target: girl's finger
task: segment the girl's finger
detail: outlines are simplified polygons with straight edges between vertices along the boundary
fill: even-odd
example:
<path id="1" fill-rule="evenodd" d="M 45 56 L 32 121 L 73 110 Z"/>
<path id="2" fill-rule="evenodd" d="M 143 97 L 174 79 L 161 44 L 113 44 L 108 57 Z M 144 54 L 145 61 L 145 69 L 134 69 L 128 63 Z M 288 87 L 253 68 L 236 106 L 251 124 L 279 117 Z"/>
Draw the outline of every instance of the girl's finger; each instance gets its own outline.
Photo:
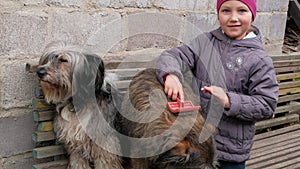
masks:
<path id="1" fill-rule="evenodd" d="M 176 92 L 173 92 L 172 96 L 172 100 L 177 100 L 178 94 L 178 92 L 174 91 Z"/>
<path id="2" fill-rule="evenodd" d="M 181 101 L 184 101 L 184 95 L 182 89 L 181 89 L 178 94 Z"/>
<path id="3" fill-rule="evenodd" d="M 168 94 L 169 88 L 166 86 L 165 85 L 164 91 L 167 95 Z"/>
<path id="4" fill-rule="evenodd" d="M 169 89 L 167 95 L 168 93 L 168 98 L 172 98 L 173 92 L 171 89 Z"/>
<path id="5" fill-rule="evenodd" d="M 204 86 L 206 87 L 201 88 L 201 92 L 202 90 L 205 94 L 206 93 L 212 94 L 211 88 Z"/>

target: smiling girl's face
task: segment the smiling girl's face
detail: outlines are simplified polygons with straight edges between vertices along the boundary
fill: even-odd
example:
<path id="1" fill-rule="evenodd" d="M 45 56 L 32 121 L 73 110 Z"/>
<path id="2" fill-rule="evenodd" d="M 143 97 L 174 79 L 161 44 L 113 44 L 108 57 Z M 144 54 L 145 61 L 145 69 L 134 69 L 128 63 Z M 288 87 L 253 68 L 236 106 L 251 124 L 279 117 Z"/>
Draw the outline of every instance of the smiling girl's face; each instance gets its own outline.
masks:
<path id="1" fill-rule="evenodd" d="M 231 0 L 224 2 L 221 6 L 219 11 L 218 12 L 218 18 L 222 29 L 227 36 L 233 39 L 234 39 L 238 40 L 243 38 L 246 36 L 246 32 L 250 29 L 252 22 L 252 14 L 250 10 L 247 5 L 246 6 L 243 2 L 236 0 Z"/>

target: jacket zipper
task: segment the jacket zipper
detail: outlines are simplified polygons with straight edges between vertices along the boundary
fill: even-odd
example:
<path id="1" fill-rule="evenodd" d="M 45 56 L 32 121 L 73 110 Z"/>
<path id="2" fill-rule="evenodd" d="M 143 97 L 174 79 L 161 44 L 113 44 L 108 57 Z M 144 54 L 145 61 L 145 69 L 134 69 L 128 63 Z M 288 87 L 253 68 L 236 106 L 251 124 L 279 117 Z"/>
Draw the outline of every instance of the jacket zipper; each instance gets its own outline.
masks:
<path id="1" fill-rule="evenodd" d="M 224 57 L 224 53 L 226 57 L 228 54 L 228 52 L 230 48 L 231 44 L 231 40 L 227 40 L 226 43 L 225 49 L 224 50 L 222 54 L 223 54 Z"/>

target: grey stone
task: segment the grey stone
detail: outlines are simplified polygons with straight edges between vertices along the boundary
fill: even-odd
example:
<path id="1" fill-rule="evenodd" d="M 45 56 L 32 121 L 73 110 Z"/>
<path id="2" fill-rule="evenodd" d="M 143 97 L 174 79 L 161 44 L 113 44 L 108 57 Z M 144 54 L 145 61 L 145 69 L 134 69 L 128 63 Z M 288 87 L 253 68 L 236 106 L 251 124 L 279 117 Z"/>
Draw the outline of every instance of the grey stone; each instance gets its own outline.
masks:
<path id="1" fill-rule="evenodd" d="M 33 114 L 30 112 L 31 113 L 27 113 L 23 116 L 19 117 L 1 118 L 0 121 L 0 131 L 1 135 L 0 140 L 0 156 L 6 157 L 21 153 L 32 151 L 33 147 L 34 149 L 35 144 L 32 140 L 31 136 L 34 130 Z"/>
<path id="2" fill-rule="evenodd" d="M 258 27 L 262 35 L 263 39 L 263 42 L 269 35 L 269 31 L 270 29 L 269 24 L 270 26 L 271 15 L 269 14 L 258 14 L 256 18 L 253 23 L 254 26 Z"/>
<path id="3" fill-rule="evenodd" d="M 166 36 L 157 34 L 143 34 L 139 35 L 136 35 L 128 38 L 127 50 L 136 50 L 146 48 L 158 48 L 165 49 L 177 46 L 179 45 L 179 40 L 175 39 L 171 37 Z"/>
<path id="4" fill-rule="evenodd" d="M 266 52 L 270 55 L 278 55 L 282 53 L 283 41 L 276 41 L 278 42 L 273 42 L 270 44 L 266 44 L 265 47 Z"/>
<path id="5" fill-rule="evenodd" d="M 257 0 L 257 11 L 269 12 L 276 11 L 286 12 L 288 9 L 289 0 L 271 0 L 273 1 L 267 0 Z"/>
<path id="6" fill-rule="evenodd" d="M 17 12 L 10 13 L 0 13 L 0 56 L 5 54 L 22 53 L 33 53 L 40 52 L 40 49 L 44 47 L 47 35 L 47 31 L 48 15 L 42 12 Z"/>
<path id="7" fill-rule="evenodd" d="M 123 2 L 124 7 L 128 7 L 143 8 L 148 8 L 152 6 L 152 1 L 154 0 L 121 0 L 122 4 Z"/>
<path id="8" fill-rule="evenodd" d="M 271 18 L 270 27 L 270 31 L 269 38 L 272 40 L 278 41 L 279 40 L 283 40 L 285 32 L 286 23 L 287 15 L 284 13 L 274 13 Z"/>
<path id="9" fill-rule="evenodd" d="M 173 1 L 167 0 L 158 0 L 154 2 L 154 6 L 165 9 L 172 9 L 179 10 L 180 8 L 180 0 L 171 0 Z"/>
<path id="10" fill-rule="evenodd" d="M 182 38 L 185 43 L 186 43 L 193 39 L 197 36 L 202 33 L 211 31 L 219 27 L 219 23 L 217 19 L 217 15 L 216 14 L 200 13 L 201 14 L 195 13 L 189 13 L 187 16 L 187 22 L 185 30 Z"/>
<path id="11" fill-rule="evenodd" d="M 2 60 L 0 66 L 1 64 L 0 71 L 0 87 L 1 85 L 0 92 L 0 107 L 6 109 L 8 109 L 16 107 L 26 107 L 30 106 L 34 91 L 34 87 L 37 87 L 36 76 L 25 71 L 25 66 L 27 61 L 22 60 L 14 61 Z"/>
<path id="12" fill-rule="evenodd" d="M 75 7 L 79 8 L 85 5 L 89 0 L 57 0 L 21 0 L 20 2 L 27 6 L 31 5 L 34 6 L 51 6 L 68 7 Z"/>
<path id="13" fill-rule="evenodd" d="M 78 45 L 82 45 L 84 46 L 97 36 L 100 36 L 98 41 L 103 41 L 102 37 L 109 41 L 109 37 L 115 35 L 110 33 L 115 30 L 109 30 L 103 34 L 102 28 L 109 27 L 114 23 L 121 19 L 120 14 L 115 12 L 109 13 L 101 13 L 103 12 L 95 13 L 71 12 L 60 11 L 56 11 L 53 18 L 54 18 L 53 29 L 52 40 L 56 41 L 57 40 L 61 40 Z M 103 46 L 96 46 L 96 48 L 100 48 Z M 97 45 L 97 42 L 94 42 L 94 45 Z"/>

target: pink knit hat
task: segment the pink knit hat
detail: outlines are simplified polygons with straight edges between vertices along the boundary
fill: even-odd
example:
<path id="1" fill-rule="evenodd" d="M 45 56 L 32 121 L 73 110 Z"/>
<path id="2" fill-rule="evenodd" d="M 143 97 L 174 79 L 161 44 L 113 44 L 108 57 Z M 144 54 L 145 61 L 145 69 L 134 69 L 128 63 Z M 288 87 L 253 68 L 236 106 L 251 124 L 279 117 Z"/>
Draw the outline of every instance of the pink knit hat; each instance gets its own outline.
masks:
<path id="1" fill-rule="evenodd" d="M 252 13 L 253 20 L 255 19 L 256 15 L 256 0 L 238 0 L 240 1 L 247 5 L 250 10 Z M 217 12 L 219 12 L 219 10 L 222 4 L 228 0 L 217 0 Z"/>

